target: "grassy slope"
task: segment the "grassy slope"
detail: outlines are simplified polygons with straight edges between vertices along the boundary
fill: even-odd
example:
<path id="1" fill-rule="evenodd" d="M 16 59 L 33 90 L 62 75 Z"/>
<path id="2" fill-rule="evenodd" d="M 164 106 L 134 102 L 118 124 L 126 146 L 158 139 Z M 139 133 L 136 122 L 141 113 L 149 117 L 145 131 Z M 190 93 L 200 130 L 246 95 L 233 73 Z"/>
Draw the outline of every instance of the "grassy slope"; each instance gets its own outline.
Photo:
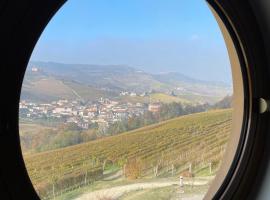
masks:
<path id="1" fill-rule="evenodd" d="M 140 97 L 142 96 L 133 96 L 135 97 L 127 96 L 123 96 L 119 99 L 124 102 L 129 102 L 138 103 L 136 102 L 145 103 L 149 103 L 151 100 L 151 103 L 158 102 L 167 103 L 171 103 L 175 102 L 179 103 L 188 104 L 194 101 L 190 100 L 188 100 L 184 98 L 180 97 L 171 96 L 163 93 L 152 93 L 154 94 L 150 94 L 150 96 Z"/>
<path id="2" fill-rule="evenodd" d="M 49 127 L 44 126 L 37 124 L 25 123 L 21 123 L 19 124 L 20 130 L 20 135 L 23 136 L 26 134 L 38 134 L 40 131 L 48 129 L 52 129 Z"/>
<path id="3" fill-rule="evenodd" d="M 209 96 L 189 94 L 190 95 L 179 95 L 179 98 L 186 99 L 187 101 L 196 102 L 201 102 L 205 103 L 206 102 L 210 104 L 213 104 L 219 101 L 224 97 L 222 96 Z"/>
<path id="4" fill-rule="evenodd" d="M 50 101 L 58 99 L 64 99 L 62 98 L 71 99 L 76 98 L 76 97 L 71 89 L 60 80 L 59 80 L 52 78 L 43 78 L 45 79 L 36 80 L 31 82 L 31 84 L 24 84 L 23 86 L 22 93 L 22 97 L 25 99 L 33 99 L 39 101 Z"/>
<path id="5" fill-rule="evenodd" d="M 164 165 L 164 169 L 166 168 L 165 163 L 169 165 L 173 164 L 180 169 L 184 165 L 189 162 L 197 163 L 220 162 L 222 158 L 224 151 L 231 129 L 231 110 L 217 110 L 214 111 L 189 115 L 177 118 L 129 132 L 114 136 L 78 145 L 57 150 L 30 155 L 25 155 L 25 160 L 28 171 L 32 181 L 37 188 L 42 184 L 50 184 L 50 177 L 54 174 L 58 174 L 60 179 L 65 176 L 77 176 L 82 175 L 85 171 L 85 163 L 95 160 L 99 160 L 95 166 L 91 165 L 87 167 L 93 169 L 100 168 L 104 159 L 112 160 L 118 162 L 127 158 L 137 158 L 141 160 L 143 164 L 143 171 L 145 175 L 152 170 L 151 166 L 162 158 Z"/>
<path id="6" fill-rule="evenodd" d="M 74 91 L 83 99 L 85 100 L 89 100 L 91 101 L 96 100 L 102 97 L 105 98 L 109 98 L 119 95 L 116 93 L 110 92 L 97 89 L 93 87 L 89 86 L 74 82 L 68 81 L 64 81 L 64 84 L 71 88 Z"/>
<path id="7" fill-rule="evenodd" d="M 33 123 L 24 123 L 20 122 L 19 126 L 20 134 L 20 141 L 22 150 L 24 154 L 24 155 L 32 153 L 34 150 L 32 139 L 36 137 L 43 137 L 44 135 L 41 135 L 46 131 L 54 130 L 54 128 L 41 125 Z M 51 135 L 45 135 L 45 136 L 49 137 Z"/>
<path id="8" fill-rule="evenodd" d="M 185 103 L 189 103 L 191 102 L 183 98 L 172 96 L 162 93 L 155 93 L 150 95 L 151 101 L 156 102 L 160 102 L 158 101 L 165 103 L 170 103 L 175 102 L 182 103 L 187 104 Z"/>
<path id="9" fill-rule="evenodd" d="M 28 99 L 38 101 L 43 101 L 47 102 L 60 99 L 75 99 L 92 100 L 96 100 L 102 97 L 111 97 L 117 95 L 117 94 L 110 92 L 104 91 L 85 85 L 74 82 L 68 81 L 64 81 L 52 78 L 53 77 L 48 77 L 35 80 L 30 81 L 26 80 L 23 86 L 22 95 L 22 99 Z"/>

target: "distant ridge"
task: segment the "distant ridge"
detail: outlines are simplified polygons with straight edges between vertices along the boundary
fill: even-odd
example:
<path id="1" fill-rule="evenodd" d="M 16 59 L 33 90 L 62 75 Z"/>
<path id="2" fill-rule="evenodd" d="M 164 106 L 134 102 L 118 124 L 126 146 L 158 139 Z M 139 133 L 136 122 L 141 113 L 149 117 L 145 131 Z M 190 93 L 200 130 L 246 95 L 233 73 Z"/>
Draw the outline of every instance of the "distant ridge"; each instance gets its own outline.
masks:
<path id="1" fill-rule="evenodd" d="M 130 66 L 122 65 L 105 65 L 83 64 L 68 64 L 52 62 L 48 62 L 30 61 L 26 73 L 23 87 L 22 96 L 27 99 L 43 100 L 63 97 L 71 99 L 78 97 L 89 99 L 95 99 L 96 96 L 104 95 L 104 97 L 114 97 L 122 91 L 133 92 L 137 93 L 138 95 L 146 92 L 163 93 L 167 95 L 173 94 L 189 101 L 193 99 L 200 102 L 214 103 L 223 98 L 224 96 L 232 94 L 232 87 L 226 83 L 212 82 L 199 80 L 189 77 L 177 72 L 173 72 L 153 74 L 148 73 Z M 88 91 L 90 95 L 86 95 Z"/>

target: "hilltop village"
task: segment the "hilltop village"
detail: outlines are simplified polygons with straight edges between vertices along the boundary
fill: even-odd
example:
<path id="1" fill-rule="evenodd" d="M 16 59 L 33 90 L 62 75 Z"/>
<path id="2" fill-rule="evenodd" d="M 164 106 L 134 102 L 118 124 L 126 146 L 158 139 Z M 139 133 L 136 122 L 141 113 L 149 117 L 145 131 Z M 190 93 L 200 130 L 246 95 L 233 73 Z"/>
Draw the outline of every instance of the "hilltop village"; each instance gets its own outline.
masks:
<path id="1" fill-rule="evenodd" d="M 22 100 L 19 105 L 20 111 L 20 117 L 24 119 L 33 120 L 44 120 L 48 119 L 55 120 L 53 119 L 66 123 L 76 123 L 80 127 L 84 129 L 88 129 L 91 124 L 98 124 L 99 127 L 108 127 L 109 125 L 127 118 L 133 116 L 138 116 L 142 115 L 147 111 L 153 112 L 158 112 L 162 104 L 158 103 L 143 104 L 141 103 L 124 103 L 113 100 L 106 98 L 101 98 L 97 101 L 93 102 L 83 103 L 77 100 L 69 100 L 63 99 L 49 103 L 35 103 Z"/>

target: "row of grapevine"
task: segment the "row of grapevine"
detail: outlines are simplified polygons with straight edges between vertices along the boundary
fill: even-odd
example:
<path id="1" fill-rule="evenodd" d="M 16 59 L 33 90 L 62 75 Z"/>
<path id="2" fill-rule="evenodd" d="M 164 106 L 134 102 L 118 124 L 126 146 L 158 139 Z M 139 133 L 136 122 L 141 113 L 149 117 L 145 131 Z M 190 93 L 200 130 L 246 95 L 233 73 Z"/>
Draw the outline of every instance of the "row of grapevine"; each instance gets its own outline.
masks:
<path id="1" fill-rule="evenodd" d="M 217 163 L 212 166 L 218 166 L 226 149 L 226 144 L 229 138 L 231 127 L 232 110 L 218 110 L 184 116 L 170 120 L 161 123 L 125 133 L 61 149 L 35 154 L 25 156 L 25 161 L 28 172 L 33 183 L 40 196 L 44 198 L 51 197 L 59 193 L 65 192 L 76 185 L 87 184 L 96 180 L 102 179 L 104 171 L 104 166 L 109 163 L 116 166 L 126 172 L 126 176 L 134 178 L 140 178 L 151 175 L 155 177 L 167 173 L 169 169 L 173 169 L 171 174 L 176 175 L 185 169 L 189 162 L 196 166 L 205 167 L 205 163 Z M 200 167 L 196 168 L 200 171 Z M 132 175 L 129 174 L 136 173 Z"/>

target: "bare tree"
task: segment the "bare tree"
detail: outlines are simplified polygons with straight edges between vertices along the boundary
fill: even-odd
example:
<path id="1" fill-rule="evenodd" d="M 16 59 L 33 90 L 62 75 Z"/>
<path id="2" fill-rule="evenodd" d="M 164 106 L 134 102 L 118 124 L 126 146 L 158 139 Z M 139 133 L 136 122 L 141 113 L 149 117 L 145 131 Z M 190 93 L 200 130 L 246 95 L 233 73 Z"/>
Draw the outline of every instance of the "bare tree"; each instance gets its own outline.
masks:
<path id="1" fill-rule="evenodd" d="M 154 175 L 154 177 L 157 177 L 158 175 L 159 170 L 160 166 L 160 165 L 162 162 L 162 160 L 158 160 L 156 164 L 155 164 L 153 169 Z"/>
<path id="2" fill-rule="evenodd" d="M 105 169 L 107 161 L 107 160 L 106 158 L 103 162 L 102 168 L 103 170 L 103 176 L 104 174 Z"/>

